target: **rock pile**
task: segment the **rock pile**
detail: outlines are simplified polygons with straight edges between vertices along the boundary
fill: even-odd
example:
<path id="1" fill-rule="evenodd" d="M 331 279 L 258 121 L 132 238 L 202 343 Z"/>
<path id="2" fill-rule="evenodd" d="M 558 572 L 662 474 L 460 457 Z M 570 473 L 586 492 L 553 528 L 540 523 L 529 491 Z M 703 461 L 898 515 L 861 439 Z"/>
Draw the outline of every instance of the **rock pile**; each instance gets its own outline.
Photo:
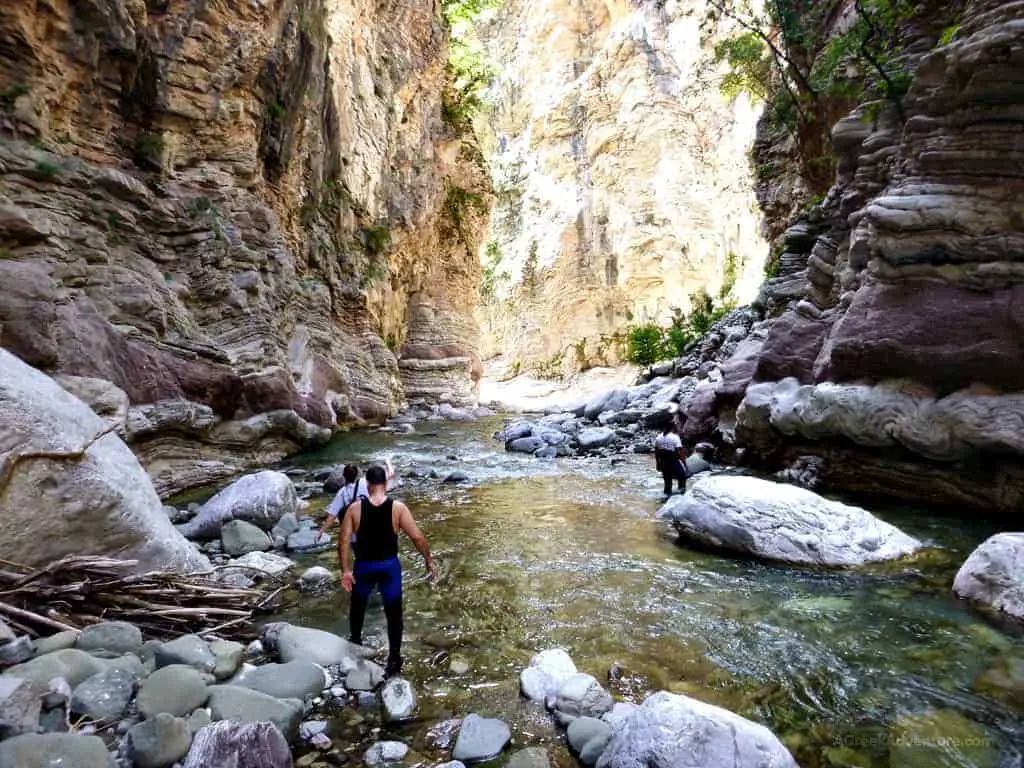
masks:
<path id="1" fill-rule="evenodd" d="M 30 647 L 29 657 L 18 663 L 5 662 L 0 685 L 0 766 L 25 768 L 58 764 L 103 768 L 116 764 L 125 768 L 169 768 L 176 764 L 199 767 L 230 765 L 275 768 L 293 765 L 289 743 L 304 739 L 327 751 L 332 748 L 327 722 L 319 720 L 302 721 L 326 701 L 343 701 L 351 695 L 339 680 L 361 664 L 368 651 L 327 632 L 279 623 L 266 625 L 259 645 L 267 654 L 252 658 L 264 664 L 242 663 L 247 649 L 239 643 L 187 634 L 168 642 L 146 641 L 137 627 L 123 622 L 107 622 L 42 640 Z M 409 682 L 396 678 L 390 681 L 375 706 L 383 706 L 388 721 L 410 718 L 417 704 Z M 17 642 L 9 628 L 0 623 L 0 649 Z M 79 723 L 72 733 L 70 722 Z"/>

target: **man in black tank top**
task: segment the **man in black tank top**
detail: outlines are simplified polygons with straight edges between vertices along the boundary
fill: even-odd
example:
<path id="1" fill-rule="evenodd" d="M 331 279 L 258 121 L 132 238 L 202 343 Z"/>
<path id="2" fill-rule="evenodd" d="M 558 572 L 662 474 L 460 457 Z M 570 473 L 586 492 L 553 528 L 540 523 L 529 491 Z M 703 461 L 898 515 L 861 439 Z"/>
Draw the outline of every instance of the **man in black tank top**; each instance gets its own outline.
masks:
<path id="1" fill-rule="evenodd" d="M 398 557 L 398 532 L 406 533 L 423 557 L 430 579 L 435 577 L 434 565 L 426 538 L 420 530 L 406 505 L 387 496 L 387 476 L 383 467 L 373 466 L 366 473 L 369 496 L 351 503 L 345 514 L 339 544 L 343 588 L 351 594 L 349 621 L 351 642 L 362 644 L 361 633 L 368 601 L 375 588 L 380 590 L 387 621 L 389 653 L 385 677 L 399 675 L 402 666 L 401 647 L 403 629 L 401 567 Z M 354 569 L 350 567 L 352 547 L 356 555 Z M 352 542 L 353 533 L 357 539 Z"/>

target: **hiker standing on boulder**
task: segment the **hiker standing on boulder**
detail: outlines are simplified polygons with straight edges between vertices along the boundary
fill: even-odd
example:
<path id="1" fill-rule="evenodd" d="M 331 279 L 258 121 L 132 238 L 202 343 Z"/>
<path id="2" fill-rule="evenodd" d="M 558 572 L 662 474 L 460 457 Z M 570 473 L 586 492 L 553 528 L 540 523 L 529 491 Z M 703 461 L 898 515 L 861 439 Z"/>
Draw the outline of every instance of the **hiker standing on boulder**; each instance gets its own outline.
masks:
<path id="1" fill-rule="evenodd" d="M 657 470 L 661 473 L 663 478 L 665 495 L 671 495 L 673 479 L 677 480 L 680 491 L 684 489 L 687 475 L 685 450 L 681 439 L 678 433 L 678 426 L 674 420 L 664 428 L 663 434 L 656 439 L 654 445 Z"/>
<path id="2" fill-rule="evenodd" d="M 398 533 L 404 532 L 423 556 L 429 578 L 435 578 L 435 568 L 427 540 L 404 503 L 391 499 L 387 494 L 387 473 L 383 467 L 375 466 L 365 472 L 369 496 L 350 505 L 344 516 L 338 545 L 342 572 L 342 586 L 351 593 L 349 618 L 350 628 L 350 642 L 361 645 L 363 623 L 369 599 L 375 589 L 380 591 L 386 616 L 389 651 L 385 677 L 400 675 L 402 665 L 401 648 L 403 629 L 402 571 L 398 555 Z M 354 548 L 356 564 L 352 567 L 351 552 Z"/>

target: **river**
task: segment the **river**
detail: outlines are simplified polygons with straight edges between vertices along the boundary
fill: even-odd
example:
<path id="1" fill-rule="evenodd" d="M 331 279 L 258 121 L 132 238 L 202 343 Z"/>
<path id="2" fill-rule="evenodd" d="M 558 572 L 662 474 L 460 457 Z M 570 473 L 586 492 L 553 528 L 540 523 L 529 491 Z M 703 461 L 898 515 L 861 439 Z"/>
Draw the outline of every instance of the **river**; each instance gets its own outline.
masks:
<path id="1" fill-rule="evenodd" d="M 507 452 L 491 436 L 503 423 L 498 418 L 472 424 L 424 423 L 413 436 L 361 430 L 336 437 L 324 450 L 295 458 L 288 466 L 312 469 L 335 463 L 393 458 L 399 474 L 434 472 L 438 477 L 406 478 L 394 494 L 408 503 L 434 549 L 441 573 L 436 584 L 425 583 L 419 557 L 404 543 L 406 598 L 406 673 L 420 697 L 420 718 L 386 731 L 433 757 L 423 738 L 430 724 L 473 711 L 509 721 L 516 747 L 547 743 L 560 764 L 572 764 L 548 716 L 518 697 L 518 673 L 536 651 L 555 646 L 567 649 L 579 667 L 599 678 L 619 699 L 639 701 L 649 690 L 668 689 L 721 705 L 767 725 L 790 747 L 801 766 L 1002 768 L 1021 765 L 1024 705 L 1020 694 L 981 696 L 979 678 L 997 676 L 1000 665 L 1024 664 L 1024 635 L 1018 627 L 996 624 L 951 596 L 952 576 L 972 549 L 997 529 L 974 515 L 955 518 L 932 511 L 894 507 L 871 510 L 931 546 L 909 561 L 845 571 L 785 567 L 692 550 L 677 543 L 671 528 L 653 519 L 662 499 L 648 456 L 543 461 Z M 346 598 L 336 595 L 295 598 L 278 618 L 347 635 Z M 374 719 L 352 709 L 338 717 L 353 739 L 371 741 L 378 736 Z M 383 615 L 378 605 L 368 615 L 368 641 L 385 645 Z M 444 484 L 439 480 L 455 469 L 467 473 L 468 484 Z M 337 568 L 331 552 L 301 559 Z M 309 509 L 317 514 L 328 498 L 316 494 Z"/>

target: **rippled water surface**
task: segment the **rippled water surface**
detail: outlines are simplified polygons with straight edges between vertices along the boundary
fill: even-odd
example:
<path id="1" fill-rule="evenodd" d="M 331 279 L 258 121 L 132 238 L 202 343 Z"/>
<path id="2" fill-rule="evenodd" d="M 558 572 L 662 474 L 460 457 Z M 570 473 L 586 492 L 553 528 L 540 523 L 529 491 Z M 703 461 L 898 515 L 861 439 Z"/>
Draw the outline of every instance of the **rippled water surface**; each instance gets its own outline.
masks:
<path id="1" fill-rule="evenodd" d="M 994 623 L 953 598 L 948 587 L 965 556 L 996 529 L 982 520 L 945 517 L 920 510 L 891 508 L 875 512 L 933 546 L 910 561 L 843 572 L 783 567 L 689 549 L 677 544 L 671 529 L 653 519 L 662 497 L 650 458 L 539 460 L 507 453 L 489 435 L 502 424 L 495 420 L 469 425 L 424 423 L 413 436 L 361 431 L 338 437 L 325 449 L 292 462 L 309 469 L 333 463 L 393 458 L 399 474 L 466 471 L 471 482 L 452 486 L 431 478 L 406 478 L 393 494 L 406 501 L 429 538 L 442 574 L 436 586 L 423 582 L 420 557 L 405 543 L 407 673 L 421 695 L 420 720 L 391 731 L 431 758 L 423 733 L 435 721 L 473 711 L 508 719 L 517 745 L 548 743 L 560 762 L 570 762 L 547 715 L 518 697 L 517 675 L 534 652 L 556 645 L 568 649 L 579 667 L 606 683 L 619 699 L 640 701 L 647 691 L 664 688 L 725 706 L 770 727 L 790 747 L 801 766 L 932 766 L 1019 767 L 1024 713 L 1024 641 L 1018 628 Z M 347 599 L 341 594 L 295 600 L 281 618 L 347 634 Z M 379 724 L 354 711 L 340 718 L 353 732 L 371 741 Z M 368 618 L 370 643 L 385 645 L 383 615 L 377 605 Z M 328 497 L 314 494 L 310 510 L 318 515 Z M 333 552 L 308 558 L 336 568 Z M 449 664 L 467 662 L 470 671 L 454 675 Z M 1016 689 L 1008 682 L 1016 669 Z"/>

